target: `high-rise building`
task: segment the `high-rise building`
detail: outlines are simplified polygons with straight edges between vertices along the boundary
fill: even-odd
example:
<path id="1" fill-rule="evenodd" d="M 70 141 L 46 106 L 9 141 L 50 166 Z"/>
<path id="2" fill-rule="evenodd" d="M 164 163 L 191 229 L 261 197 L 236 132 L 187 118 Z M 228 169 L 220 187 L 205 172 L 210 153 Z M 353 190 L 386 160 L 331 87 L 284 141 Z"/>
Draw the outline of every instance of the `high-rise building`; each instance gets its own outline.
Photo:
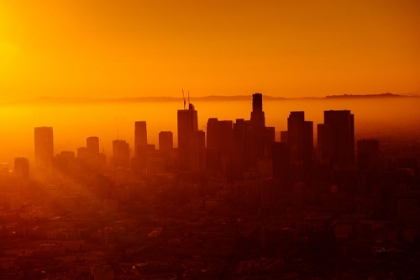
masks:
<path id="1" fill-rule="evenodd" d="M 206 160 L 205 156 L 206 152 L 205 147 L 205 132 L 200 130 L 201 131 L 196 131 L 190 132 L 189 137 L 189 171 L 194 172 L 204 172 L 206 168 Z"/>
<path id="2" fill-rule="evenodd" d="M 322 163 L 330 165 L 354 165 L 354 115 L 348 110 L 343 110 L 337 111 L 331 110 L 329 111 L 324 111 L 324 124 L 318 124 L 318 149 L 320 157 Z"/>
<path id="3" fill-rule="evenodd" d="M 174 164 L 174 158 L 173 153 L 174 155 L 173 140 L 173 133 L 170 131 L 161 131 L 159 134 L 159 151 L 164 161 L 165 166 L 165 170 L 168 171 L 172 169 Z M 148 169 L 148 174 L 149 172 L 149 166 Z"/>
<path id="4" fill-rule="evenodd" d="M 146 121 L 136 121 L 135 124 L 135 130 L 134 149 L 134 155 L 137 159 L 139 153 L 139 149 L 148 144 L 147 139 L 147 132 Z"/>
<path id="5" fill-rule="evenodd" d="M 173 148 L 173 133 L 170 131 L 161 131 L 159 134 L 159 150 L 162 152 L 171 152 Z"/>
<path id="6" fill-rule="evenodd" d="M 238 179 L 241 178 L 243 172 L 249 168 L 250 148 L 250 121 L 242 119 L 237 119 L 233 126 L 233 155 L 232 162 L 233 172 Z"/>
<path id="7" fill-rule="evenodd" d="M 53 127 L 37 127 L 34 129 L 35 155 L 35 162 L 37 166 L 47 167 L 51 167 L 54 155 L 53 132 Z"/>
<path id="8" fill-rule="evenodd" d="M 264 157 L 266 133 L 265 122 L 265 116 L 262 105 L 262 93 L 254 93 L 253 96 L 252 109 L 250 123 L 250 165 L 255 167 L 258 159 L 263 159 Z"/>
<path id="9" fill-rule="evenodd" d="M 379 141 L 375 139 L 362 139 L 357 141 L 357 161 L 358 167 L 362 170 L 373 170 L 377 169 L 379 161 Z"/>
<path id="10" fill-rule="evenodd" d="M 190 150 L 189 145 L 190 137 L 190 133 L 193 132 L 198 131 L 198 121 L 197 112 L 195 109 L 193 104 L 189 104 L 189 109 L 178 110 L 177 115 L 177 121 L 178 143 L 178 153 L 179 171 L 189 171 L 189 164 L 190 160 L 189 154 Z"/>
<path id="11" fill-rule="evenodd" d="M 219 122 L 217 118 L 209 118 L 207 124 L 207 135 L 206 133 L 207 139 L 207 148 L 215 148 L 215 149 L 219 148 L 220 144 L 219 125 L 218 127 Z"/>
<path id="12" fill-rule="evenodd" d="M 289 148 L 287 144 L 282 142 L 275 142 L 273 145 L 273 163 L 272 165 L 273 171 L 272 173 L 274 178 L 283 180 L 287 180 L 289 179 L 290 167 L 290 152 Z"/>
<path id="13" fill-rule="evenodd" d="M 229 120 L 219 120 L 215 118 L 209 118 L 207 125 L 207 152 L 209 156 L 208 161 L 208 168 L 213 169 L 219 169 L 221 161 L 221 157 L 225 158 L 228 163 L 233 155 L 234 138 L 233 131 L 233 122 Z"/>
<path id="14" fill-rule="evenodd" d="M 300 111 L 298 112 L 291 112 L 288 118 L 288 127 L 287 134 L 288 138 L 287 143 L 290 149 L 290 155 L 291 163 L 295 166 L 300 166 L 304 168 L 303 172 L 307 172 L 310 165 L 312 161 L 313 147 L 313 123 L 310 121 L 305 121 L 304 111 Z"/>
<path id="15" fill-rule="evenodd" d="M 130 156 L 129 145 L 126 141 L 122 140 L 114 140 L 113 143 L 113 155 L 112 162 L 114 167 L 119 168 L 129 168 L 130 166 Z"/>
<path id="16" fill-rule="evenodd" d="M 94 136 L 92 137 L 88 137 L 86 140 L 86 144 L 87 152 L 92 155 L 98 155 L 100 151 L 99 144 L 99 138 Z"/>
<path id="17" fill-rule="evenodd" d="M 285 143 L 287 144 L 288 142 L 288 131 L 280 131 L 280 142 Z"/>
<path id="18" fill-rule="evenodd" d="M 267 159 L 270 160 L 272 159 L 272 151 L 273 145 L 275 141 L 275 127 L 266 127 L 266 131 L 265 146 L 265 150 L 264 154 Z"/>

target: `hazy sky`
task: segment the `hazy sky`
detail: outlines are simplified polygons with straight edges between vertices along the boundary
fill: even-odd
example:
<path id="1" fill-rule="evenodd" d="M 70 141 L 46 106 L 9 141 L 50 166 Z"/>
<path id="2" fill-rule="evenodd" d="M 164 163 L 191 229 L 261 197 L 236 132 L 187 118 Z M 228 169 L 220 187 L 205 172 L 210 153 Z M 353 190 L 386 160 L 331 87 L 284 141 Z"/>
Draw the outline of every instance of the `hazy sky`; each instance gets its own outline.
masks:
<path id="1" fill-rule="evenodd" d="M 318 96 L 349 93 L 356 94 L 391 92 L 396 93 L 420 93 L 420 1 L 388 0 L 332 1 L 228 0 L 72 0 L 68 1 L 0 0 L 0 101 L 51 96 L 127 97 L 142 96 L 180 96 L 182 87 L 196 96 L 252 94 L 258 92 L 274 96 Z"/>

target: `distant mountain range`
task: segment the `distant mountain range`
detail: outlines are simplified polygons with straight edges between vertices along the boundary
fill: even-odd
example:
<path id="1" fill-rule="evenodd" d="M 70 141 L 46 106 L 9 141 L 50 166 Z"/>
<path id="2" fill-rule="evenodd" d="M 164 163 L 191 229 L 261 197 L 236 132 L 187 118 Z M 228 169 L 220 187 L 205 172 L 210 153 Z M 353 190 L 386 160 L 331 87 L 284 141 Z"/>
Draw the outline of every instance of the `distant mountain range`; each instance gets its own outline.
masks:
<path id="1" fill-rule="evenodd" d="M 7 105 L 51 104 L 71 104 L 94 103 L 129 103 L 152 102 L 182 102 L 183 98 L 165 97 L 138 97 L 116 98 L 97 98 L 75 97 L 43 97 L 39 98 L 9 102 L 2 104 Z M 337 95 L 333 95 L 322 97 L 304 97 L 294 98 L 276 97 L 264 95 L 264 100 L 311 100 L 334 99 L 353 99 L 370 98 L 368 99 L 377 98 L 418 98 L 418 95 L 403 95 L 388 93 L 384 93 L 380 94 L 353 95 L 351 94 Z M 222 96 L 214 95 L 209 96 L 191 98 L 191 101 L 206 101 L 210 102 L 217 101 L 247 101 L 252 99 L 251 95 Z"/>

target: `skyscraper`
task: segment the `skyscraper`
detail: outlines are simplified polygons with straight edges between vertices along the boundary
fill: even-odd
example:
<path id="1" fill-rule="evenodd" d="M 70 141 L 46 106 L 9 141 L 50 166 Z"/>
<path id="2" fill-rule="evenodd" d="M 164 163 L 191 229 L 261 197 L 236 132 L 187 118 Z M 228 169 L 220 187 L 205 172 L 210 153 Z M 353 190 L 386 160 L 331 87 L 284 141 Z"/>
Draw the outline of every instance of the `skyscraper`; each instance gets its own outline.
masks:
<path id="1" fill-rule="evenodd" d="M 137 158 L 139 155 L 139 149 L 148 144 L 147 139 L 147 132 L 146 121 L 136 121 L 135 124 L 135 128 L 134 151 L 134 156 Z"/>
<path id="2" fill-rule="evenodd" d="M 291 163 L 296 166 L 304 166 L 305 169 L 308 168 L 311 163 L 312 159 L 313 147 L 313 123 L 310 121 L 305 121 L 304 111 L 294 111 L 296 112 L 291 112 L 288 118 L 287 142 L 289 146 L 290 150 L 290 155 Z"/>
<path id="3" fill-rule="evenodd" d="M 87 152 L 92 155 L 98 155 L 100 151 L 99 146 L 99 138 L 97 137 L 88 137 L 86 140 L 86 144 Z"/>
<path id="4" fill-rule="evenodd" d="M 34 130 L 35 158 L 35 162 L 37 166 L 47 167 L 51 167 L 54 155 L 53 134 L 53 127 L 36 127 Z"/>
<path id="5" fill-rule="evenodd" d="M 193 132 L 198 131 L 198 123 L 197 112 L 195 109 L 193 104 L 189 104 L 189 109 L 178 110 L 177 115 L 177 129 L 178 135 L 179 171 L 189 171 L 189 154 L 190 150 L 189 147 L 190 133 Z"/>
<path id="6" fill-rule="evenodd" d="M 236 119 L 236 120 L 233 126 L 233 157 L 232 164 L 234 175 L 236 178 L 240 179 L 244 171 L 248 169 L 249 165 L 250 149 L 250 121 L 242 119 Z"/>
<path id="7" fill-rule="evenodd" d="M 213 169 L 220 169 L 221 158 L 222 156 L 228 161 L 232 160 L 233 152 L 234 141 L 233 130 L 233 122 L 229 120 L 219 120 L 215 118 L 210 118 L 207 123 L 207 154 L 209 155 L 208 160 L 208 168 Z"/>
<path id="8" fill-rule="evenodd" d="M 354 115 L 348 110 L 343 110 L 337 111 L 331 110 L 329 111 L 324 111 L 324 124 L 318 124 L 318 148 L 321 162 L 328 165 L 350 165 L 354 164 Z"/>
<path id="9" fill-rule="evenodd" d="M 273 172 L 273 177 L 277 179 L 286 180 L 286 182 L 289 178 L 290 168 L 290 150 L 288 144 L 281 142 L 277 142 L 273 143 L 273 162 L 272 167 L 273 169 L 272 174 Z"/>
<path id="10" fill-rule="evenodd" d="M 250 123 L 250 166 L 256 166 L 258 159 L 263 159 L 264 155 L 265 143 L 266 136 L 265 121 L 265 115 L 262 106 L 262 93 L 254 93 L 253 96 L 252 105 L 252 109 Z"/>
<path id="11" fill-rule="evenodd" d="M 130 166 L 130 156 L 129 145 L 126 141 L 122 140 L 114 140 L 113 143 L 113 155 L 112 162 L 114 167 L 119 168 L 129 168 Z"/>
<path id="12" fill-rule="evenodd" d="M 171 152 L 173 148 L 173 133 L 170 131 L 161 131 L 159 134 L 159 150 L 162 152 Z"/>
<path id="13" fill-rule="evenodd" d="M 190 132 L 189 137 L 189 171 L 194 172 L 204 172 L 206 168 L 206 164 L 205 153 L 206 153 L 205 146 L 205 132 L 200 130 L 201 131 L 194 131 Z"/>
<path id="14" fill-rule="evenodd" d="M 159 134 L 159 151 L 164 160 L 165 168 L 166 172 L 172 169 L 174 164 L 174 158 L 173 137 L 173 133 L 170 131 L 161 131 Z"/>

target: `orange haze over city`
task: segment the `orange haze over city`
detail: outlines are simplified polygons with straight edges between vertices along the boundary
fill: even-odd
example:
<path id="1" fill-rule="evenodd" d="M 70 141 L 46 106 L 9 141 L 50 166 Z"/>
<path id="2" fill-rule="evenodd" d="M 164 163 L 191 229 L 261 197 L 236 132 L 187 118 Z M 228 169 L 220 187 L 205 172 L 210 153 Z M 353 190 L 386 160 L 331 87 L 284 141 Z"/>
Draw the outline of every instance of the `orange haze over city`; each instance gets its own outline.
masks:
<path id="1" fill-rule="evenodd" d="M 29 279 L 34 280 L 161 279 L 182 280 L 205 279 L 420 279 L 420 0 L 0 0 L 0 280 Z"/>

